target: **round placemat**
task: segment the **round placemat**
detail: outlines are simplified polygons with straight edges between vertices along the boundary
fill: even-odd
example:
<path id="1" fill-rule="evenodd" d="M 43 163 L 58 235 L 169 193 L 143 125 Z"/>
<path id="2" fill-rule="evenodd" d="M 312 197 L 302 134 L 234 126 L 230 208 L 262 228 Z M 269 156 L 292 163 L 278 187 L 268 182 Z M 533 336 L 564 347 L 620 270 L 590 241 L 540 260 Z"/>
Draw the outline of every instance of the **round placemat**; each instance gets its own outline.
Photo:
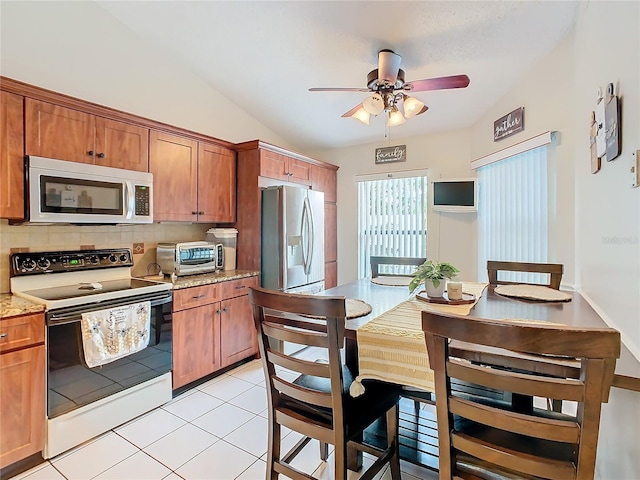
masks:
<path id="1" fill-rule="evenodd" d="M 372 307 L 367 303 L 361 300 L 357 299 L 345 298 L 346 318 L 348 319 L 357 318 L 368 314 L 372 311 Z M 304 316 L 312 318 L 325 318 L 320 316 L 301 314 Z"/>
<path id="2" fill-rule="evenodd" d="M 544 286 L 534 285 L 526 285 L 500 285 L 494 288 L 494 292 L 503 296 L 533 300 L 553 302 L 566 302 L 571 301 L 572 298 L 570 294 Z"/>
<path id="3" fill-rule="evenodd" d="M 378 277 L 371 278 L 371 282 L 375 284 L 387 286 L 408 286 L 413 278 L 414 277 L 408 276 L 380 276 Z"/>
<path id="4" fill-rule="evenodd" d="M 357 318 L 369 314 L 372 310 L 371 305 L 359 299 L 346 298 L 346 318 Z"/>

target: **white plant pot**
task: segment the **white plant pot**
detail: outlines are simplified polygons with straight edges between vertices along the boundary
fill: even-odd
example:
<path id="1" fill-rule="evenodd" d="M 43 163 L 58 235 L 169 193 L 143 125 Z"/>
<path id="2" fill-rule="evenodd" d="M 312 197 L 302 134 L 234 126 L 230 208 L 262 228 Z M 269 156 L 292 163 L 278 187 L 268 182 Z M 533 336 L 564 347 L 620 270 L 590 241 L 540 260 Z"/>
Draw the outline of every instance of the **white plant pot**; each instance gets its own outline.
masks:
<path id="1" fill-rule="evenodd" d="M 434 298 L 443 296 L 446 285 L 446 280 L 442 279 L 444 280 L 440 280 L 438 287 L 434 287 L 434 286 L 431 280 L 425 280 L 425 290 L 428 297 L 432 297 Z"/>

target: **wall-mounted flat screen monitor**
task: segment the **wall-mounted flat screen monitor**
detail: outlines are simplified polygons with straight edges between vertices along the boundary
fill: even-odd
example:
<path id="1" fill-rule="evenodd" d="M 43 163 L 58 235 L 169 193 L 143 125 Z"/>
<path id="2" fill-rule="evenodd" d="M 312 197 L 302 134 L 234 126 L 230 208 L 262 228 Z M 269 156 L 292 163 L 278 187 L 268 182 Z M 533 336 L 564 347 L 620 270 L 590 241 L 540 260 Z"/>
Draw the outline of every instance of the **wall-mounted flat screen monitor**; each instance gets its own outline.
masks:
<path id="1" fill-rule="evenodd" d="M 477 182 L 475 178 L 458 178 L 456 179 L 439 179 L 432 182 L 432 207 L 434 211 L 451 212 L 476 212 L 478 195 L 477 188 Z"/>

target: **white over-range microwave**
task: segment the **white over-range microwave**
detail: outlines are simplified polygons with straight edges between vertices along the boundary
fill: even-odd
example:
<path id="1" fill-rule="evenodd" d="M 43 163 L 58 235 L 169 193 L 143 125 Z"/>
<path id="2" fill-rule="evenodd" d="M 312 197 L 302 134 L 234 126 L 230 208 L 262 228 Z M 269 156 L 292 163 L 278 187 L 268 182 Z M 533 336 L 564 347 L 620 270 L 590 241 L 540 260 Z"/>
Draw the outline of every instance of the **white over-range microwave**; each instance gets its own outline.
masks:
<path id="1" fill-rule="evenodd" d="M 127 170 L 81 163 L 64 161 L 32 156 L 25 158 L 25 222 L 31 224 L 67 223 L 72 224 L 140 224 L 153 222 L 153 178 L 151 173 Z"/>

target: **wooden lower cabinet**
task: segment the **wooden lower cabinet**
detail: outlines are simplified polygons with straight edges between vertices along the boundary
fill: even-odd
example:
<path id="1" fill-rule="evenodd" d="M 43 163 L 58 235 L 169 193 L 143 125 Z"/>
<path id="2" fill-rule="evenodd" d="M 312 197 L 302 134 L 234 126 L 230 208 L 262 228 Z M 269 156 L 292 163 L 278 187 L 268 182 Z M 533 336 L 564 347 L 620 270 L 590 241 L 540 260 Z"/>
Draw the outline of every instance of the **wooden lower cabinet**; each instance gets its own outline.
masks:
<path id="1" fill-rule="evenodd" d="M 220 318 L 218 313 L 219 303 L 216 303 L 173 313 L 173 389 L 178 388 L 214 372 L 220 368 Z"/>
<path id="2" fill-rule="evenodd" d="M 252 311 L 248 298 L 248 287 L 258 285 L 258 277 L 250 277 L 237 280 L 177 290 L 174 295 L 173 330 L 173 388 L 175 389 L 197 380 L 227 366 L 256 354 L 258 350 L 256 333 L 252 315 Z"/>
<path id="3" fill-rule="evenodd" d="M 221 358 L 222 367 L 225 367 L 257 353 L 257 335 L 252 314 L 252 308 L 247 295 L 246 295 L 223 301 L 221 311 Z"/>
<path id="4" fill-rule="evenodd" d="M 42 450 L 44 445 L 45 421 L 45 367 L 44 322 L 42 314 L 0 320 L 0 327 L 0 381 L 0 469 L 10 465 Z M 28 338 L 39 344 L 25 348 L 9 350 L 25 343 Z M 36 327 L 39 327 L 38 335 L 32 335 Z M 20 337 L 11 342 L 11 337 Z"/>

